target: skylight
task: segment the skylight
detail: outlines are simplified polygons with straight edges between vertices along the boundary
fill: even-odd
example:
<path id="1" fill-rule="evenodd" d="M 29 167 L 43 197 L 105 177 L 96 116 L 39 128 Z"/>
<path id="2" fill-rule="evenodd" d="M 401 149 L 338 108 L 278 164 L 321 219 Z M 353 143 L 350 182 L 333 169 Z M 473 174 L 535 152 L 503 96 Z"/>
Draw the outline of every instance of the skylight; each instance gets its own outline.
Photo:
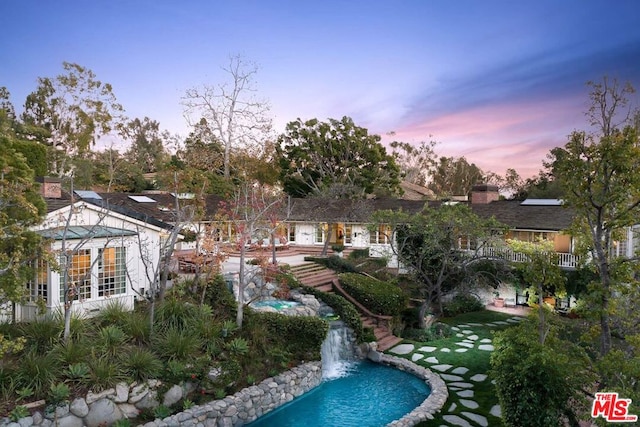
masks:
<path id="1" fill-rule="evenodd" d="M 132 195 L 134 196 L 127 196 L 131 199 L 137 202 L 138 203 L 156 203 L 156 201 L 147 196 L 141 195 L 143 196 L 138 196 Z"/>
<path id="2" fill-rule="evenodd" d="M 563 203 L 563 201 L 559 199 L 527 199 L 522 202 L 521 201 L 521 205 L 526 206 L 561 206 Z"/>
<path id="3" fill-rule="evenodd" d="M 195 198 L 195 194 L 193 193 L 171 193 L 171 195 L 179 199 L 193 199 Z"/>
<path id="4" fill-rule="evenodd" d="M 86 190 L 74 190 L 75 194 L 82 199 L 91 199 L 102 200 L 102 197 L 95 192 L 96 191 Z"/>

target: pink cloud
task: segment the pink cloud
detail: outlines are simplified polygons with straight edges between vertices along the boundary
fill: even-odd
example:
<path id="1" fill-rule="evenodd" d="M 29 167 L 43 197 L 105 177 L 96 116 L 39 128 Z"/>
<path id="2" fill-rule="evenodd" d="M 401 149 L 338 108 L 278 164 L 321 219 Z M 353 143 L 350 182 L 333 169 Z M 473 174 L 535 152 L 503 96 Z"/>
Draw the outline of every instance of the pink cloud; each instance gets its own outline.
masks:
<path id="1" fill-rule="evenodd" d="M 410 142 L 416 142 L 433 139 L 438 142 L 436 153 L 440 156 L 465 156 L 469 162 L 475 163 L 484 170 L 502 173 L 509 168 L 514 168 L 524 177 L 535 176 L 542 167 L 542 162 L 553 147 L 564 145 L 570 132 L 574 129 L 585 125 L 577 98 L 548 99 L 534 103 L 509 103 L 479 107 L 426 119 L 399 129 L 393 139 Z M 385 141 L 393 138 L 386 137 Z"/>

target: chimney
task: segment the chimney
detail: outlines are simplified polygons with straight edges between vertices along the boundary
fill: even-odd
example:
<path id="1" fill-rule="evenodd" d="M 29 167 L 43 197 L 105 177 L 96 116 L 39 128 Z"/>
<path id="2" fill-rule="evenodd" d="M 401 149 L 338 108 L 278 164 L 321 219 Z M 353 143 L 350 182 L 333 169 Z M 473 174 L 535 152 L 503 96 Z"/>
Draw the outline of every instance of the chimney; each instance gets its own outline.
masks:
<path id="1" fill-rule="evenodd" d="M 494 185 L 486 184 L 477 184 L 472 187 L 471 198 L 471 204 L 488 204 L 494 201 L 499 200 L 499 196 L 498 187 Z"/>
<path id="2" fill-rule="evenodd" d="M 39 177 L 35 180 L 41 184 L 40 189 L 40 194 L 45 198 L 59 199 L 62 197 L 61 182 L 60 178 L 48 177 Z"/>

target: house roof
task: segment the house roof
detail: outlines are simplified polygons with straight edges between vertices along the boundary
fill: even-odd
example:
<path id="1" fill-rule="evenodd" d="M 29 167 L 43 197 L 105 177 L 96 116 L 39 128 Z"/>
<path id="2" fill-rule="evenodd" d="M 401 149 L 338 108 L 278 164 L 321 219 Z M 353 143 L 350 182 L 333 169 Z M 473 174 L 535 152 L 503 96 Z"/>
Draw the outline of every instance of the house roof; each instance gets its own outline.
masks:
<path id="1" fill-rule="evenodd" d="M 118 237 L 138 235 L 135 231 L 111 227 L 95 225 L 93 226 L 80 226 L 58 227 L 37 231 L 44 238 L 56 240 L 62 240 L 65 238 L 69 240 L 74 240 L 88 238 L 97 238 Z"/>
<path id="2" fill-rule="evenodd" d="M 171 229 L 173 224 L 176 220 L 175 199 L 173 194 L 163 192 L 151 193 L 112 193 L 76 192 L 74 201 L 82 200 L 86 202 L 162 228 Z M 51 213 L 70 205 L 72 200 L 70 194 L 64 192 L 61 198 L 46 198 L 47 212 Z M 208 195 L 205 198 L 205 208 L 207 216 L 213 216 L 217 211 L 219 202 L 223 200 L 220 196 Z M 180 200 L 184 204 L 194 203 L 189 200 Z"/>
<path id="3" fill-rule="evenodd" d="M 508 225 L 511 229 L 542 230 L 555 231 L 564 230 L 570 227 L 574 217 L 574 211 L 561 205 L 555 205 L 543 204 L 539 205 L 529 204 L 524 204 L 520 201 L 500 200 L 485 204 L 472 204 L 471 208 L 477 215 L 487 218 L 493 217 L 502 223 Z"/>
<path id="4" fill-rule="evenodd" d="M 370 220 L 372 214 L 378 210 L 396 210 L 414 214 L 423 210 L 426 201 L 416 200 L 390 199 L 367 199 L 361 200 L 317 198 L 291 198 L 289 204 L 290 213 L 287 219 L 289 221 L 311 221 L 334 222 L 366 222 Z"/>
<path id="5" fill-rule="evenodd" d="M 361 223 L 369 221 L 373 213 L 378 210 L 401 210 L 406 213 L 413 214 L 421 212 L 427 203 L 434 208 L 442 203 L 435 201 L 396 199 L 370 199 L 360 200 L 317 198 L 290 198 L 286 208 L 289 215 L 283 213 L 282 217 L 289 221 L 332 222 L 346 222 Z M 471 209 L 480 216 L 486 218 L 492 217 L 513 229 L 558 231 L 566 229 L 571 225 L 574 215 L 573 211 L 560 204 L 544 203 L 499 200 L 486 204 L 470 204 Z M 163 192 L 155 193 L 98 193 L 101 199 L 84 198 L 84 201 L 159 227 L 170 229 L 176 220 L 174 194 Z M 205 198 L 205 218 L 212 218 L 218 211 L 222 197 L 208 194 Z M 72 200 L 67 193 L 60 199 L 45 199 L 49 213 L 69 205 Z M 194 203 L 189 200 L 181 200 L 182 203 Z"/>

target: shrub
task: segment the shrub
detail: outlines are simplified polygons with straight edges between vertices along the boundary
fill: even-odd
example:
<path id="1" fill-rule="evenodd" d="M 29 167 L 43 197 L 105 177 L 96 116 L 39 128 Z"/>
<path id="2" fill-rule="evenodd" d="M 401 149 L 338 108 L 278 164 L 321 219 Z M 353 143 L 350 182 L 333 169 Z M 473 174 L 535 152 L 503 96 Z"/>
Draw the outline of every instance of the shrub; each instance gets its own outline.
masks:
<path id="1" fill-rule="evenodd" d="M 131 337 L 135 344 L 141 344 L 148 343 L 151 331 L 149 318 L 145 314 L 138 312 L 132 312 L 124 321 L 122 328 L 129 337 Z"/>
<path id="2" fill-rule="evenodd" d="M 87 363 L 90 369 L 89 376 L 87 384 L 91 385 L 92 391 L 99 392 L 114 386 L 126 377 L 116 359 L 109 357 L 100 357 L 92 354 Z"/>
<path id="3" fill-rule="evenodd" d="M 62 332 L 62 324 L 51 317 L 44 317 L 46 318 L 36 320 L 32 322 L 20 324 L 18 327 L 20 332 L 27 340 L 26 347 L 28 350 L 35 351 L 42 354 L 47 352 L 53 348 L 54 344 L 58 342 Z"/>
<path id="4" fill-rule="evenodd" d="M 18 404 L 11 412 L 9 416 L 9 419 L 14 422 L 16 422 L 21 419 L 29 416 L 30 415 L 30 411 L 25 406 L 19 405 Z"/>
<path id="5" fill-rule="evenodd" d="M 371 342 L 366 340 L 359 312 L 350 302 L 340 295 L 325 293 L 310 287 L 304 287 L 304 292 L 311 294 L 331 307 L 335 313 L 339 315 L 341 320 L 345 322 L 349 328 L 353 330 L 357 338 L 358 342 Z"/>
<path id="6" fill-rule="evenodd" d="M 117 326 L 112 325 L 101 328 L 98 332 L 97 343 L 98 347 L 107 354 L 114 356 L 120 352 L 123 345 L 127 342 L 128 338 L 124 331 Z"/>
<path id="7" fill-rule="evenodd" d="M 47 398 L 48 405 L 56 406 L 59 404 L 68 400 L 70 395 L 70 389 L 68 385 L 64 383 L 54 383 L 56 384 L 51 384 Z"/>
<path id="8" fill-rule="evenodd" d="M 480 311 L 484 309 L 483 303 L 475 296 L 467 294 L 456 294 L 451 300 L 443 304 L 443 314 L 447 317 L 453 317 L 457 315 L 476 311 Z"/>
<path id="9" fill-rule="evenodd" d="M 94 319 L 95 322 L 102 326 L 113 325 L 119 326 L 123 328 L 128 323 L 128 319 L 131 317 L 132 313 L 123 303 L 118 300 L 110 301 L 104 308 L 103 307 Z"/>
<path id="10" fill-rule="evenodd" d="M 153 347 L 162 358 L 167 359 L 173 359 L 186 360 L 193 357 L 200 351 L 202 344 L 200 337 L 195 331 L 183 330 L 174 326 L 156 335 L 153 341 Z"/>
<path id="11" fill-rule="evenodd" d="M 527 321 L 495 334 L 494 343 L 495 349 L 490 358 L 491 366 L 490 375 L 494 378 L 497 394 L 502 410 L 503 422 L 508 426 L 535 427 L 542 426 L 559 426 L 561 418 L 567 416 L 577 426 L 577 421 L 572 411 L 586 407 L 579 408 L 581 403 L 587 405 L 582 388 L 595 382 L 588 358 L 582 349 L 570 342 L 559 339 L 553 328 L 542 345 L 539 341 L 536 321 Z"/>
<path id="12" fill-rule="evenodd" d="M 369 248 L 364 248 L 366 249 L 355 249 L 348 255 L 348 259 L 351 260 L 357 260 L 369 258 Z"/>
<path id="13" fill-rule="evenodd" d="M 140 348 L 134 348 L 122 357 L 122 366 L 128 377 L 137 381 L 143 381 L 154 378 L 158 378 L 163 368 L 163 364 L 151 351 Z"/>
<path id="14" fill-rule="evenodd" d="M 311 354 L 318 358 L 321 346 L 328 333 L 328 323 L 319 318 L 302 316 L 294 317 L 288 316 L 277 313 L 256 313 L 259 319 L 266 324 L 273 334 L 278 336 L 278 338 L 288 350 L 300 357 L 304 357 L 305 354 Z"/>
<path id="15" fill-rule="evenodd" d="M 56 381 L 60 372 L 59 363 L 55 356 L 51 353 L 45 354 L 38 354 L 34 352 L 29 352 L 21 358 L 17 371 L 20 387 L 32 390 L 35 397 L 39 398 L 43 398 L 46 394 L 50 385 Z"/>
<path id="16" fill-rule="evenodd" d="M 237 356 L 242 356 L 246 355 L 249 351 L 249 346 L 246 340 L 242 338 L 237 337 L 230 341 L 227 345 L 227 349 L 232 355 Z"/>
<path id="17" fill-rule="evenodd" d="M 349 272 L 354 273 L 358 271 L 356 267 L 352 263 L 345 259 L 337 256 L 331 256 L 326 258 L 322 257 L 305 257 L 305 260 L 308 260 L 324 266 L 339 273 L 344 273 Z"/>
<path id="18" fill-rule="evenodd" d="M 85 340 L 83 341 L 69 341 L 65 343 L 58 344 L 53 350 L 53 353 L 60 362 L 64 365 L 69 365 L 85 361 L 89 352 L 90 344 Z"/>
<path id="19" fill-rule="evenodd" d="M 396 286 L 361 275 L 350 273 L 344 273 L 339 275 L 340 282 L 345 291 L 371 311 L 376 314 L 382 315 L 397 316 L 406 307 L 407 299 L 401 289 Z"/>
<path id="20" fill-rule="evenodd" d="M 235 316 L 237 305 L 235 298 L 232 292 L 227 288 L 227 284 L 223 276 L 217 275 L 208 282 L 205 294 L 205 302 L 216 309 L 216 313 L 224 318 L 232 318 Z"/>

